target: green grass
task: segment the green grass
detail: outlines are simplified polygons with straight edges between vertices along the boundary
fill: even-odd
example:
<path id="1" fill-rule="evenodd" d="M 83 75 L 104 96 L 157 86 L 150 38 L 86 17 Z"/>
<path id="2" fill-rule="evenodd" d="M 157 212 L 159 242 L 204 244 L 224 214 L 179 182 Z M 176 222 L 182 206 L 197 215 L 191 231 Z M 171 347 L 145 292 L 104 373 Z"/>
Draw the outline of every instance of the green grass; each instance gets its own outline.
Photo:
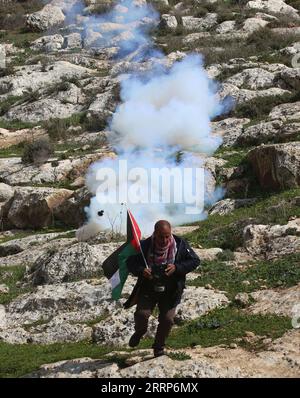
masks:
<path id="1" fill-rule="evenodd" d="M 9 130 L 17 130 L 29 128 L 32 128 L 41 124 L 39 123 L 23 122 L 19 120 L 10 121 L 0 120 L 0 128 L 1 128 Z"/>
<path id="2" fill-rule="evenodd" d="M 201 275 L 193 280 L 187 283 L 192 286 L 204 286 L 209 283 L 215 288 L 227 292 L 227 296 L 232 300 L 238 292 L 250 292 L 261 289 L 261 286 L 265 286 L 268 288 L 278 288 L 276 287 L 287 288 L 293 286 L 300 282 L 300 253 L 295 253 L 276 260 L 270 261 L 265 260 L 253 262 L 249 267 L 243 270 L 238 269 L 220 260 L 210 261 L 203 261 L 197 272 Z M 242 284 L 245 280 L 249 281 L 250 285 Z"/>
<path id="3" fill-rule="evenodd" d="M 225 309 L 218 309 L 177 329 L 173 329 L 173 332 L 167 342 L 168 346 L 172 348 L 177 348 L 192 347 L 196 345 L 200 345 L 204 347 L 208 347 L 223 344 L 229 345 L 232 343 L 236 343 L 247 349 L 260 349 L 264 347 L 253 347 L 242 342 L 237 342 L 236 339 L 243 337 L 246 331 L 251 331 L 260 336 L 264 335 L 273 338 L 281 337 L 286 331 L 292 328 L 290 319 L 286 317 L 271 315 L 251 315 L 241 311 L 233 307 L 229 307 Z"/>
<path id="4" fill-rule="evenodd" d="M 7 304 L 15 298 L 20 295 L 30 291 L 30 289 L 26 289 L 17 287 L 16 284 L 18 282 L 23 278 L 25 271 L 25 266 L 14 266 L 10 267 L 0 267 L 0 283 L 8 286 L 10 290 L 8 294 L 0 294 L 0 304 Z"/>
<path id="5" fill-rule="evenodd" d="M 1 359 L 0 364 L 0 378 L 13 378 L 22 376 L 37 370 L 42 364 L 51 363 L 63 360 L 68 360 L 83 357 L 90 357 L 94 359 L 102 359 L 105 354 L 113 350 L 113 348 L 108 346 L 99 346 L 86 342 L 60 344 L 42 345 L 13 345 L 1 342 L 0 343 L 0 355 Z"/>
<path id="6" fill-rule="evenodd" d="M 15 145 L 9 147 L 0 149 L 0 158 L 6 158 L 17 157 L 21 157 L 23 152 L 24 147 L 23 143 Z"/>
<path id="7" fill-rule="evenodd" d="M 20 96 L 8 96 L 6 99 L 0 102 L 0 116 L 2 116 L 14 105 L 24 97 Z"/>
<path id="8" fill-rule="evenodd" d="M 224 166 L 224 168 L 230 168 L 239 166 L 246 163 L 246 156 L 251 148 L 244 149 L 236 148 L 221 147 L 214 153 L 214 157 L 220 158 L 226 160 L 227 162 Z"/>
<path id="9" fill-rule="evenodd" d="M 266 336 L 273 339 L 281 337 L 284 333 L 292 328 L 291 320 L 287 317 L 274 315 L 253 315 L 232 306 L 222 309 L 217 309 L 195 320 L 188 322 L 182 326 L 173 329 L 167 341 L 167 347 L 174 349 L 193 347 L 197 345 L 204 347 L 210 347 L 222 344 L 229 346 L 233 342 L 248 350 L 258 351 L 264 348 L 262 342 L 254 345 L 246 342 L 236 340 L 246 335 L 245 331 L 251 331 L 257 335 L 262 336 Z M 140 348 L 150 348 L 153 340 L 148 338 L 141 341 Z"/>
<path id="10" fill-rule="evenodd" d="M 199 225 L 199 229 L 187 234 L 185 236 L 195 247 L 199 244 L 204 247 L 219 247 L 226 249 L 234 250 L 238 247 L 242 245 L 242 232 L 244 227 L 253 222 L 264 224 L 285 224 L 291 216 L 300 216 L 300 207 L 293 203 L 292 199 L 300 195 L 300 189 L 298 188 L 279 193 L 265 193 L 265 197 L 260 198 L 254 205 L 234 210 L 231 214 L 222 215 L 214 214 L 207 217 L 209 218 L 193 225 Z"/>
<path id="11" fill-rule="evenodd" d="M 169 358 L 170 357 L 173 360 L 182 361 L 191 359 L 191 356 L 183 352 L 171 352 L 167 354 Z"/>

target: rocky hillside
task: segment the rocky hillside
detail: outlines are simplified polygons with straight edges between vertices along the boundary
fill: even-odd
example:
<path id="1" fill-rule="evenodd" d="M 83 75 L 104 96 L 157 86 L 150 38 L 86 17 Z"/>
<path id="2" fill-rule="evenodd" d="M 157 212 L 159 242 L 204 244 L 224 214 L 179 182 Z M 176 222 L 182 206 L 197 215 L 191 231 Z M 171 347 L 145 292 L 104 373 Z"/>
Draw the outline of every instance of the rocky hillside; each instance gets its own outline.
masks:
<path id="1" fill-rule="evenodd" d="M 128 279 L 120 303 L 110 300 L 110 287 L 100 271 L 103 260 L 118 247 L 122 237 L 103 232 L 84 244 L 75 239 L 75 230 L 85 222 L 84 207 L 88 205 L 91 197 L 84 184 L 85 173 L 94 161 L 118 155 L 111 146 L 107 122 L 120 100 L 120 75 L 124 72 L 141 72 L 153 67 L 154 60 L 139 61 L 133 51 L 118 57 L 122 43 L 130 32 L 127 26 L 106 24 L 105 30 L 111 32 L 110 42 L 101 47 L 101 34 L 84 28 L 87 21 L 112 9 L 115 3 L 111 0 L 53 0 L 49 2 L 8 0 L 0 5 L 0 377 L 239 377 L 297 377 L 300 373 L 300 119 L 300 0 L 151 0 L 152 5 L 161 13 L 158 19 L 139 22 L 147 25 L 156 47 L 165 53 L 164 63 L 168 67 L 192 52 L 203 54 L 206 72 L 217 82 L 219 96 L 232 104 L 225 113 L 211 121 L 212 133 L 223 138 L 223 144 L 213 155 L 205 157 L 205 166 L 213 175 L 213 187 L 224 187 L 224 198 L 208 208 L 208 218 L 194 225 L 178 227 L 177 232 L 188 239 L 201 257 L 203 266 L 188 276 L 188 285 L 176 317 L 176 325 L 168 341 L 167 355 L 154 359 L 150 348 L 157 321 L 155 314 L 151 319 L 149 331 L 139 350 L 128 350 L 127 342 L 133 331 L 133 309 L 125 311 L 121 306 L 134 285 L 134 278 Z M 138 8 L 146 0 L 133 0 Z"/>

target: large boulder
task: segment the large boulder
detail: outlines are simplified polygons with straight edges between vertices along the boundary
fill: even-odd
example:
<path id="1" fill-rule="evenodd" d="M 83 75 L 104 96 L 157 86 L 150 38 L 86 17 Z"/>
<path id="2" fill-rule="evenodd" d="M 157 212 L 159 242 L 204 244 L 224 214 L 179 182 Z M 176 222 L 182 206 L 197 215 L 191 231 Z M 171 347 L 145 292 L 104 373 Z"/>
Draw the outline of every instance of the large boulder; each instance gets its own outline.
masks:
<path id="1" fill-rule="evenodd" d="M 31 103 L 20 105 L 13 107 L 8 111 L 4 117 L 5 120 L 11 121 L 16 120 L 20 120 L 24 122 L 35 122 L 46 121 L 55 118 L 63 119 L 72 116 L 73 114 L 81 112 L 83 108 L 82 104 L 77 104 L 67 103 L 67 101 L 60 101 L 59 99 L 51 98 L 44 98 Z"/>
<path id="2" fill-rule="evenodd" d="M 280 74 L 280 77 L 285 84 L 286 88 L 289 89 L 293 89 L 299 91 L 300 89 L 300 69 L 299 67 L 297 68 L 284 68 Z"/>
<path id="3" fill-rule="evenodd" d="M 282 0 L 253 0 L 255 1 L 250 1 L 246 4 L 246 8 L 251 9 L 255 9 L 260 10 L 266 12 L 270 12 L 276 14 L 281 14 L 289 16 L 291 16 L 298 19 L 299 15 L 297 10 L 291 6 L 287 4 Z"/>
<path id="4" fill-rule="evenodd" d="M 0 183 L 0 203 L 3 202 L 5 202 L 12 198 L 14 194 L 14 188 L 4 183 Z"/>
<path id="5" fill-rule="evenodd" d="M 56 61 L 58 62 L 50 63 L 45 66 L 40 63 L 33 65 L 26 65 L 17 68 L 14 74 L 0 78 L 0 92 L 7 94 L 0 95 L 0 99 L 5 99 L 8 95 L 21 96 L 29 90 L 35 91 L 50 87 L 69 79 L 83 79 L 90 76 L 94 73 L 91 69 L 73 64 L 67 61 Z"/>
<path id="6" fill-rule="evenodd" d="M 247 157 L 253 168 L 253 170 L 262 188 L 275 190 L 299 187 L 300 185 L 300 142 L 291 142 L 291 143 L 268 145 L 262 145 L 250 151 Z"/>
<path id="7" fill-rule="evenodd" d="M 191 30 L 204 31 L 208 30 L 217 25 L 217 18 L 218 18 L 217 14 L 213 13 L 208 13 L 205 17 L 201 18 L 198 18 L 190 16 L 183 16 L 182 19 L 182 23 L 183 27 L 187 30 Z"/>
<path id="8" fill-rule="evenodd" d="M 300 126 L 300 122 L 291 122 L 285 123 L 281 120 L 271 120 L 273 121 L 261 122 L 244 129 L 237 139 L 237 144 L 242 146 L 245 145 L 258 145 L 263 143 L 276 142 L 293 141 L 291 140 L 296 139 L 299 133 Z"/>
<path id="9" fill-rule="evenodd" d="M 229 214 L 236 209 L 253 205 L 255 203 L 256 199 L 250 198 L 252 199 L 232 199 L 229 198 L 219 201 L 215 204 L 209 209 L 209 213 L 210 215 L 217 214 L 222 215 Z"/>
<path id="10" fill-rule="evenodd" d="M 240 137 L 244 135 L 244 126 L 251 121 L 247 118 L 227 118 L 220 121 L 211 123 L 212 130 L 215 135 L 221 136 L 223 140 L 222 145 L 226 147 L 230 147 L 235 145 L 238 141 Z"/>
<path id="11" fill-rule="evenodd" d="M 262 28 L 263 28 L 269 24 L 269 21 L 267 21 L 261 18 L 253 17 L 251 18 L 247 18 L 244 22 L 242 28 L 242 30 L 246 31 L 248 33 L 253 33 L 253 32 Z"/>
<path id="12" fill-rule="evenodd" d="M 102 151 L 63 160 L 50 160 L 41 165 L 33 165 L 35 164 L 24 165 L 20 158 L 6 158 L 0 159 L 0 179 L 4 182 L 10 185 L 26 185 L 35 184 L 56 183 L 65 180 L 72 181 L 80 177 L 84 176 L 90 164 L 105 157 L 113 157 L 116 155 L 111 152 L 106 152 Z"/>
<path id="13" fill-rule="evenodd" d="M 92 246 L 86 243 L 78 243 L 76 244 L 57 251 L 53 250 L 50 250 L 37 259 L 34 264 L 25 276 L 26 281 L 30 281 L 34 285 L 52 284 L 87 278 L 99 275 L 101 272 L 101 266 L 103 262 L 120 244 L 104 244 Z"/>
<path id="14" fill-rule="evenodd" d="M 285 225 L 253 225 L 251 224 L 245 227 L 243 233 L 244 246 L 249 254 L 255 257 L 269 260 L 282 257 L 282 256 L 295 253 L 300 252 L 300 218 L 290 221 Z"/>
<path id="15" fill-rule="evenodd" d="M 61 221 L 66 225 L 76 227 L 76 228 L 82 225 L 86 219 L 86 214 L 84 208 L 89 205 L 91 197 L 90 192 L 84 187 L 73 193 L 70 197 L 54 210 L 55 218 Z"/>
<path id="16" fill-rule="evenodd" d="M 84 324 L 114 309 L 116 304 L 110 300 L 110 286 L 103 281 L 96 280 L 40 286 L 33 292 L 19 296 L 4 308 L 1 314 L 1 306 L 0 309 L 0 339 L 9 343 L 40 343 L 47 344 L 57 342 L 78 341 L 90 339 L 92 335 L 92 328 L 86 324 Z"/>
<path id="17" fill-rule="evenodd" d="M 15 189 L 14 195 L 10 201 L 11 202 L 7 212 L 4 216 L 11 224 L 18 228 L 40 228 L 51 225 L 53 221 L 53 209 L 72 195 L 73 191 L 65 189 L 46 188 L 36 187 L 19 187 Z"/>
<path id="18" fill-rule="evenodd" d="M 300 101 L 297 102 L 281 104 L 273 108 L 269 115 L 269 118 L 273 120 L 280 120 L 284 122 L 299 120 L 300 120 Z"/>
<path id="19" fill-rule="evenodd" d="M 178 23 L 176 18 L 174 15 L 164 14 L 163 14 L 160 21 L 159 26 L 160 29 L 176 29 L 178 25 Z"/>
<path id="20" fill-rule="evenodd" d="M 72 49 L 81 48 L 82 46 L 82 37 L 80 33 L 78 33 L 74 32 L 64 37 L 65 40 L 64 45 L 66 48 L 71 50 Z"/>
<path id="21" fill-rule="evenodd" d="M 115 110 L 119 100 L 119 84 L 117 80 L 113 80 L 108 83 L 102 92 L 96 95 L 94 101 L 89 105 L 87 116 L 89 120 L 94 120 L 98 122 L 101 127 L 101 125 L 105 126 L 108 118 L 112 116 L 112 115 Z M 104 85 L 106 81 L 105 79 Z"/>
<path id="22" fill-rule="evenodd" d="M 52 4 L 47 4 L 43 9 L 37 12 L 28 15 L 26 19 L 26 24 L 28 28 L 32 31 L 36 31 L 41 32 L 45 31 L 63 24 L 65 20 L 65 16 L 60 7 L 50 5 Z"/>
<path id="23" fill-rule="evenodd" d="M 64 40 L 63 36 L 59 34 L 54 34 L 56 35 L 42 36 L 43 37 L 37 39 L 31 43 L 31 49 L 35 51 L 41 51 L 50 52 L 59 50 L 63 47 Z"/>
<path id="24" fill-rule="evenodd" d="M 252 90 L 245 88 L 238 88 L 235 84 L 229 83 L 226 81 L 220 85 L 220 89 L 219 89 L 218 93 L 221 99 L 225 99 L 226 98 L 231 97 L 235 100 L 236 104 L 244 103 L 252 100 L 256 98 L 263 97 L 281 96 L 292 93 L 288 90 L 277 87 L 271 87 L 263 89 L 258 90 L 254 89 Z M 262 84 L 269 84 L 264 81 L 262 81 Z"/>
<path id="25" fill-rule="evenodd" d="M 275 78 L 276 78 L 276 74 L 270 72 L 264 69 L 260 68 L 250 68 L 242 71 L 243 72 L 238 73 L 231 77 L 226 80 L 226 83 L 232 84 L 239 88 L 243 88 L 251 90 L 255 90 L 266 89 L 274 86 Z"/>
<path id="26" fill-rule="evenodd" d="M 275 314 L 292 318 L 296 315 L 298 321 L 300 314 L 300 284 L 297 285 L 286 289 L 274 290 L 261 290 L 250 294 L 255 301 L 256 302 L 247 309 L 254 314 Z"/>
<path id="27" fill-rule="evenodd" d="M 216 29 L 216 33 L 221 34 L 232 32 L 235 30 L 236 26 L 236 21 L 232 20 L 228 20 L 230 21 L 225 21 L 218 25 Z"/>

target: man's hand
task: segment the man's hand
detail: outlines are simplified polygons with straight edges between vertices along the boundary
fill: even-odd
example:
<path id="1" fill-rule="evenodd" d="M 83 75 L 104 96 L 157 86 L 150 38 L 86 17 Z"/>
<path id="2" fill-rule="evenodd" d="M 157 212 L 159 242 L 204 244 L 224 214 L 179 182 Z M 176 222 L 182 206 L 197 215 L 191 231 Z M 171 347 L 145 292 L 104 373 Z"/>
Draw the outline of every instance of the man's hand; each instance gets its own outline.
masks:
<path id="1" fill-rule="evenodd" d="M 150 280 L 153 279 L 152 273 L 151 270 L 152 269 L 146 268 L 143 270 L 143 277 L 145 277 L 145 278 Z"/>
<path id="2" fill-rule="evenodd" d="M 165 269 L 165 274 L 168 276 L 172 275 L 175 271 L 176 270 L 176 266 L 173 264 L 168 264 L 166 270 Z"/>

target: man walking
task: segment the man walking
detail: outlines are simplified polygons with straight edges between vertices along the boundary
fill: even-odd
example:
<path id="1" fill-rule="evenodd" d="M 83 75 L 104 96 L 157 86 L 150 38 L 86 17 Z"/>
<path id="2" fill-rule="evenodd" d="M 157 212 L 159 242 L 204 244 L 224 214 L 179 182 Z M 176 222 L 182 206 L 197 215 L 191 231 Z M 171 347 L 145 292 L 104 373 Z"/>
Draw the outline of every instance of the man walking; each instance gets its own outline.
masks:
<path id="1" fill-rule="evenodd" d="M 131 337 L 129 341 L 129 347 L 136 347 L 145 333 L 147 332 L 148 320 L 156 305 L 158 305 L 159 311 L 159 322 L 153 346 L 154 352 L 154 356 L 159 356 L 164 354 L 165 341 L 169 334 L 174 323 L 176 307 L 180 302 L 185 284 L 185 275 L 198 267 L 200 263 L 200 259 L 185 240 L 177 236 L 172 234 L 170 222 L 164 220 L 160 220 L 155 224 L 154 231 L 151 237 L 141 241 L 141 247 L 142 253 L 132 256 L 127 259 L 127 268 L 133 275 L 139 277 L 131 295 L 123 307 L 128 308 L 136 304 L 137 306 L 134 316 L 135 324 L 135 332 Z"/>

